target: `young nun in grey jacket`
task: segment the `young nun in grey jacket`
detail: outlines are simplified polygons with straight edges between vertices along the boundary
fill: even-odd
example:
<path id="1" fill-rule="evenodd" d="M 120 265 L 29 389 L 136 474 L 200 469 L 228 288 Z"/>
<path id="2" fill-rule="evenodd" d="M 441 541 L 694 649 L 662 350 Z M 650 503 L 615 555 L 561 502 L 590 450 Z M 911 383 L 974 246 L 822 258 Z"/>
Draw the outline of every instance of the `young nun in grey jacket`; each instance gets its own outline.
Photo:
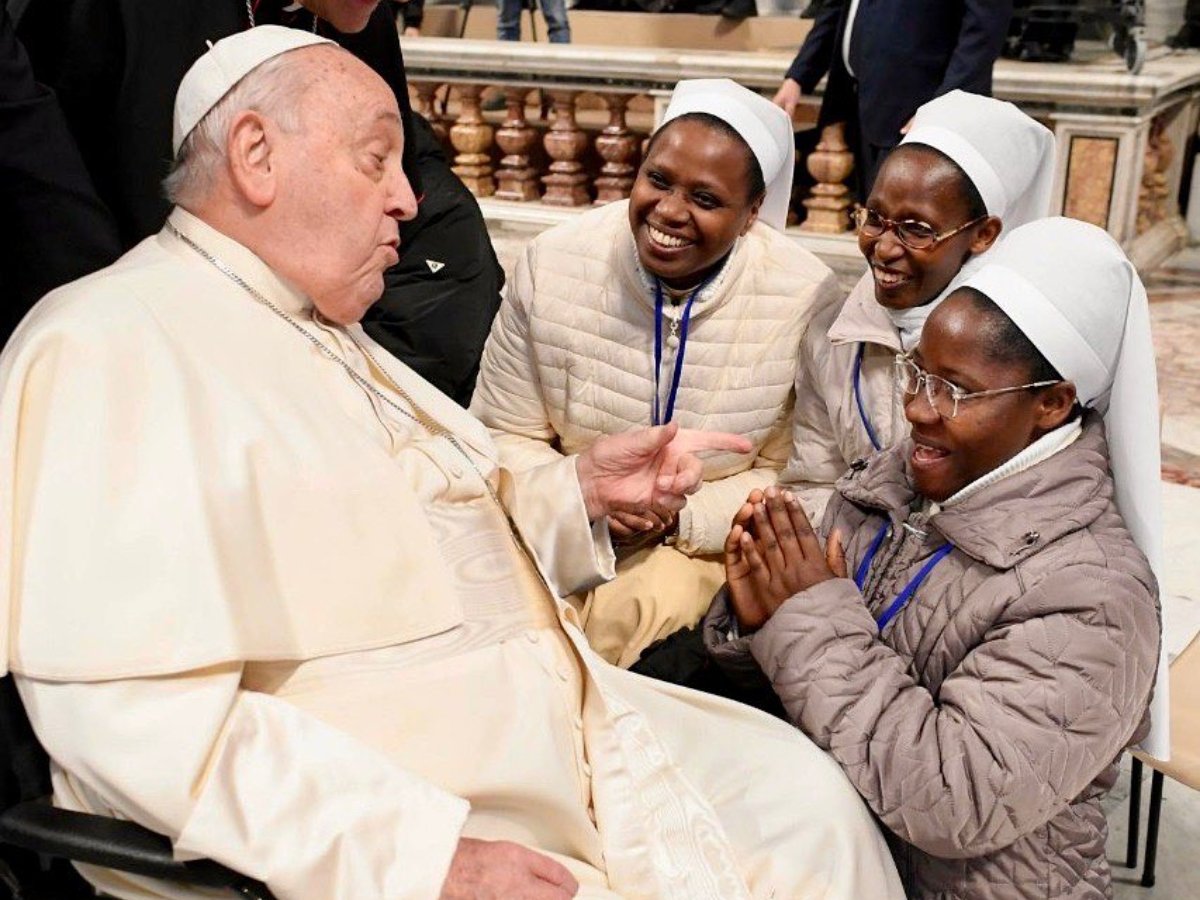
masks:
<path id="1" fill-rule="evenodd" d="M 725 548 L 728 585 L 706 617 L 705 636 L 711 654 L 732 673 L 764 673 L 794 723 L 837 760 L 888 831 L 908 896 L 919 898 L 1102 898 L 1112 896 L 1101 799 L 1114 782 L 1121 750 L 1149 734 L 1151 754 L 1167 748 L 1165 680 L 1154 688 L 1154 706 L 1146 716 L 1161 651 L 1157 580 L 1162 554 L 1157 388 L 1146 295 L 1133 267 L 1109 235 L 1083 222 L 1054 217 L 1020 227 L 930 316 L 917 346 L 896 361 L 911 437 L 857 465 L 840 480 L 817 537 L 794 493 L 776 487 L 752 496 L 736 519 Z"/>

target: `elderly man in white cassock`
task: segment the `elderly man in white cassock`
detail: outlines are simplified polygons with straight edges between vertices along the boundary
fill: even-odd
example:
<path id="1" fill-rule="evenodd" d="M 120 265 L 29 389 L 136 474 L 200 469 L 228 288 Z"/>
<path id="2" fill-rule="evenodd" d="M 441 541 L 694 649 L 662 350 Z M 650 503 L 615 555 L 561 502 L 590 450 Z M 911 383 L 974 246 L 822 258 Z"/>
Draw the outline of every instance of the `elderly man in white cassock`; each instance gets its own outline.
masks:
<path id="1" fill-rule="evenodd" d="M 176 167 L 166 186 L 176 205 L 165 228 L 108 268 L 48 295 L 22 325 L 0 362 L 0 583 L 8 608 L 3 648 L 36 732 L 52 758 L 56 803 L 68 808 L 128 818 L 171 836 L 178 857 L 208 856 L 266 883 L 279 899 L 360 900 L 411 898 L 899 898 L 902 893 L 881 835 L 838 766 L 785 724 L 745 707 L 642 679 L 598 661 L 561 596 L 613 575 L 605 515 L 616 509 L 679 508 L 701 477 L 695 451 L 745 448 L 742 438 L 661 428 L 610 437 L 532 478 L 501 471 L 486 429 L 368 339 L 356 322 L 381 290 L 383 270 L 397 260 L 397 225 L 416 205 L 401 168 L 402 134 L 394 95 L 367 67 L 330 43 L 294 30 L 263 27 L 220 41 L 186 74 L 176 102 Z M 88 879 L 116 898 L 191 897 L 190 889 L 88 867 Z"/>

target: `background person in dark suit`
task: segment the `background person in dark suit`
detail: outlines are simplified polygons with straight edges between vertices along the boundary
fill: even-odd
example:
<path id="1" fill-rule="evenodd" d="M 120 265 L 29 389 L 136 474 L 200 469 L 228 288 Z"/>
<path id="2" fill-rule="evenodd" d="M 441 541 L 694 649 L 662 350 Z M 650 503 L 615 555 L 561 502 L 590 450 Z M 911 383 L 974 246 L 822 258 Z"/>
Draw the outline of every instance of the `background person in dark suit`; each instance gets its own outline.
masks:
<path id="1" fill-rule="evenodd" d="M 992 67 L 1005 40 L 1013 8 L 1013 0 L 824 0 L 808 35 L 773 100 L 791 114 L 803 93 L 811 94 L 823 75 L 829 74 L 820 116 L 820 125 L 845 123 L 845 139 L 855 154 L 859 199 L 865 199 L 882 158 L 898 143 L 903 128 L 921 104 L 957 88 L 976 94 L 991 95 Z"/>
<path id="2" fill-rule="evenodd" d="M 53 92 L 36 82 L 26 53 L 16 37 L 6 7 L 0 2 L 0 217 L 9 236 L 0 245 L 0 347 L 32 305 L 46 292 L 113 262 L 121 252 L 115 222 L 96 194 Z"/>

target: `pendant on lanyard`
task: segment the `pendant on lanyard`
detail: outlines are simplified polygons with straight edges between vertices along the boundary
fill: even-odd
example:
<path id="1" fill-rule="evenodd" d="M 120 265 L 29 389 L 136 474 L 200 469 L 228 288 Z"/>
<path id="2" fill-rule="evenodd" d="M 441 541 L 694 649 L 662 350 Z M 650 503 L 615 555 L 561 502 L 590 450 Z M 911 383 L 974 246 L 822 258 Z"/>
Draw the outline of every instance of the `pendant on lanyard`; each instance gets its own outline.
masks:
<path id="1" fill-rule="evenodd" d="M 953 544 L 947 543 L 938 548 L 930 557 L 916 574 L 876 620 L 880 633 L 908 603 L 919 586 L 930 573 L 953 549 Z M 890 526 L 890 522 L 884 522 L 869 547 L 867 553 L 856 570 L 854 581 L 860 593 L 863 589 L 871 564 L 886 538 Z"/>
<path id="2" fill-rule="evenodd" d="M 655 278 L 655 334 L 654 357 L 654 394 L 652 408 L 652 425 L 668 424 L 672 419 L 681 377 L 692 307 L 695 300 L 710 279 L 706 278 L 689 295 L 678 323 L 679 331 L 679 345 L 674 364 L 665 413 L 665 419 L 660 414 L 660 400 L 661 394 L 660 379 L 663 351 L 663 339 L 662 332 L 664 299 L 661 283 Z"/>
<path id="3" fill-rule="evenodd" d="M 861 389 L 861 370 L 866 344 L 861 341 L 858 346 L 853 372 L 853 391 L 859 414 L 873 448 L 877 451 L 881 450 L 882 446 L 866 412 Z"/>

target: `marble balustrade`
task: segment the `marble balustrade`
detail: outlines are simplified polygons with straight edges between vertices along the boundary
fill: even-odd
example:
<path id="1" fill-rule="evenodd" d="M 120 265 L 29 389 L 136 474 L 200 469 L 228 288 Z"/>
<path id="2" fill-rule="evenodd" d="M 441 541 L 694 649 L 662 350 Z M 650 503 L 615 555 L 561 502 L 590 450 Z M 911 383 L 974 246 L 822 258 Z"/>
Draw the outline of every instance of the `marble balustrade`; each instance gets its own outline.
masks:
<path id="1" fill-rule="evenodd" d="M 589 206 L 627 197 L 646 137 L 661 117 L 675 82 L 683 78 L 729 77 L 770 97 L 790 61 L 791 53 L 670 50 L 639 47 L 556 45 L 433 38 L 406 39 L 405 58 L 416 106 L 445 138 L 456 171 L 480 200 L 489 221 L 545 228 Z M 1055 132 L 1059 145 L 1052 211 L 1091 221 L 1107 229 L 1143 268 L 1152 266 L 1187 241 L 1180 205 L 1200 114 L 1200 56 L 1152 50 L 1140 75 L 1129 74 L 1115 55 L 1085 48 L 1079 62 L 1064 65 L 999 61 L 995 71 L 995 95 L 1013 101 Z M 788 232 L 837 267 L 861 264 L 850 229 L 852 157 L 837 128 L 814 132 L 820 97 L 808 97 L 796 116 L 798 130 L 810 130 L 812 151 L 799 163 L 809 172 L 793 201 L 805 222 Z M 506 108 L 484 111 L 482 99 L 499 93 Z"/>

